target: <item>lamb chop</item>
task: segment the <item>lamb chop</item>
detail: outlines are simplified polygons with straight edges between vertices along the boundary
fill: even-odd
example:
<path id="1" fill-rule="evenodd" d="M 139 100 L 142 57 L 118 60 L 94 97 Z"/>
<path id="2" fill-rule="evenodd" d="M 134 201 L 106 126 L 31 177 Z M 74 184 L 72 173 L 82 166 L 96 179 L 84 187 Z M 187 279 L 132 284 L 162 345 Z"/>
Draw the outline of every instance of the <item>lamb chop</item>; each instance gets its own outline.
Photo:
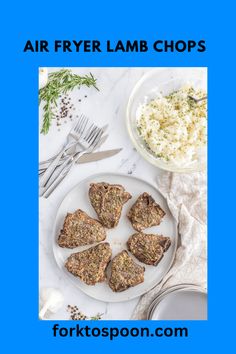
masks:
<path id="1" fill-rule="evenodd" d="M 158 205 L 152 197 L 152 196 L 145 192 L 142 195 L 141 194 L 131 208 L 127 216 L 131 222 L 134 229 L 138 231 L 141 231 L 149 227 L 159 225 L 163 218 L 165 214 L 164 210 Z"/>
<path id="2" fill-rule="evenodd" d="M 111 289 L 115 292 L 121 292 L 129 288 L 137 285 L 144 282 L 144 274 L 145 268 L 135 263 L 126 250 L 121 251 L 112 261 L 111 268 L 111 276 L 109 281 L 109 285 Z"/>
<path id="3" fill-rule="evenodd" d="M 125 191 L 124 187 L 120 185 L 114 185 L 102 182 L 103 183 L 91 183 L 89 191 L 89 197 L 92 205 L 95 210 L 102 225 L 108 228 L 113 228 L 118 225 L 120 219 L 123 206 L 131 197 L 129 193 Z"/>
<path id="4" fill-rule="evenodd" d="M 101 223 L 94 219 L 90 217 L 82 210 L 79 209 L 73 213 L 68 213 L 65 219 L 63 227 L 60 234 L 58 238 L 58 246 L 65 248 L 75 248 L 75 247 L 87 245 L 99 242 L 105 240 L 106 236 L 105 230 Z"/>
<path id="5" fill-rule="evenodd" d="M 95 285 L 96 283 L 103 282 L 106 278 L 105 271 L 110 260 L 111 259 L 112 251 L 109 243 L 101 243 L 84 251 L 71 254 L 67 260 L 65 266 L 70 273 L 79 278 L 88 285 Z"/>
<path id="6" fill-rule="evenodd" d="M 170 246 L 171 245 L 171 241 L 169 237 L 165 237 L 161 235 L 152 234 L 138 233 L 134 233 L 129 239 L 127 243 L 128 250 L 136 257 L 139 261 L 149 265 L 157 265 L 160 261 Z"/>

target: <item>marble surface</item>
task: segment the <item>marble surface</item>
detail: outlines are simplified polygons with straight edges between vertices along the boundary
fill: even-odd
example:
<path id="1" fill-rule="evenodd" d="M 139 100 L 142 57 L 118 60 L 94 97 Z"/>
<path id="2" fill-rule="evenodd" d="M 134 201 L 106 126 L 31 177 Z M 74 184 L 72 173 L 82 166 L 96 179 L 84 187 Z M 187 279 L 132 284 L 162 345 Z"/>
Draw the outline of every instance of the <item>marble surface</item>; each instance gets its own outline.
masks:
<path id="1" fill-rule="evenodd" d="M 91 72 L 97 79 L 97 85 L 101 91 L 85 88 L 75 91 L 70 95 L 76 109 L 72 111 L 73 121 L 63 122 L 59 128 L 54 121 L 48 135 L 39 137 L 39 160 L 41 161 L 48 158 L 58 151 L 68 132 L 75 123 L 76 116 L 82 112 L 87 115 L 100 126 L 109 124 L 108 132 L 109 136 L 100 150 L 119 148 L 123 149 L 119 154 L 106 160 L 75 166 L 67 177 L 48 199 L 40 198 L 39 204 L 39 287 L 54 287 L 60 289 L 66 299 L 63 307 L 57 314 L 51 315 L 50 319 L 66 320 L 70 317 L 66 309 L 68 304 L 77 306 L 84 313 L 90 317 L 98 313 L 103 313 L 103 319 L 116 320 L 128 320 L 138 302 L 138 298 L 131 301 L 119 303 L 106 303 L 94 300 L 73 286 L 60 270 L 55 262 L 52 250 L 52 230 L 55 217 L 58 207 L 68 191 L 80 181 L 90 175 L 101 172 L 118 172 L 141 177 L 155 185 L 157 174 L 162 172 L 144 160 L 135 150 L 130 142 L 125 123 L 128 98 L 135 84 L 149 68 L 72 68 L 75 73 L 84 74 Z M 39 124 L 42 125 L 42 111 L 40 107 L 39 118 Z"/>

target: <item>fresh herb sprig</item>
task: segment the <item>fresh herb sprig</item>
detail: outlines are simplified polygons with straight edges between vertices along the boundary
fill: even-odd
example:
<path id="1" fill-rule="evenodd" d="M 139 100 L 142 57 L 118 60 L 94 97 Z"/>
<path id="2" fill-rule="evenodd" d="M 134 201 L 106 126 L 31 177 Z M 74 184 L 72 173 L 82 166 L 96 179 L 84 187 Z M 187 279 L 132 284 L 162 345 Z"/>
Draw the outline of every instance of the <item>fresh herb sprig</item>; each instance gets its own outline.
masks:
<path id="1" fill-rule="evenodd" d="M 77 320 L 75 321 L 82 320 L 101 320 L 103 315 L 103 313 L 98 313 L 95 315 L 91 317 L 87 317 L 89 316 L 83 314 L 75 304 L 75 306 L 69 305 L 67 306 L 67 310 L 70 314 L 70 319 L 73 320 Z"/>
<path id="2" fill-rule="evenodd" d="M 71 70 L 63 69 L 56 72 L 50 73 L 47 85 L 39 90 L 39 105 L 43 101 L 45 101 L 45 105 L 43 107 L 44 112 L 43 123 L 41 133 L 47 134 L 51 125 L 51 122 L 54 117 L 53 108 L 57 106 L 57 100 L 61 94 L 66 94 L 71 91 L 76 87 L 80 88 L 83 85 L 90 87 L 92 86 L 98 90 L 96 84 L 96 80 L 92 74 L 82 76 L 75 74 L 73 74 Z"/>
<path id="3" fill-rule="evenodd" d="M 90 320 L 101 320 L 103 315 L 104 314 L 98 313 L 94 316 L 90 317 Z"/>

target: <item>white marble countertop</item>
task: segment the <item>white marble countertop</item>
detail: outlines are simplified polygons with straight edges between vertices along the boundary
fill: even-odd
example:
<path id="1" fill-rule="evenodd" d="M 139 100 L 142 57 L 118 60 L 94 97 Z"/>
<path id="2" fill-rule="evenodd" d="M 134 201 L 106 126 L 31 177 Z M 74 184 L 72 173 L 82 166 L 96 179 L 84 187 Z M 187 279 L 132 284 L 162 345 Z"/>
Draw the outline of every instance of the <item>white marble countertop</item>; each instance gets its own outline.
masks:
<path id="1" fill-rule="evenodd" d="M 60 270 L 55 262 L 52 250 L 52 230 L 55 217 L 59 204 L 71 188 L 84 178 L 95 173 L 112 171 L 139 176 L 154 184 L 157 176 L 161 171 L 144 160 L 135 150 L 130 142 L 125 123 L 128 98 L 135 84 L 144 73 L 150 70 L 150 68 L 72 68 L 75 73 L 83 74 L 91 72 L 97 79 L 97 86 L 101 88 L 99 92 L 92 88 L 83 88 L 74 91 L 71 96 L 76 109 L 72 112 L 74 119 L 57 127 L 55 121 L 47 136 L 40 135 L 39 142 L 39 161 L 44 160 L 57 152 L 71 127 L 75 123 L 76 115 L 82 112 L 87 115 L 100 126 L 109 123 L 108 131 L 109 137 L 100 150 L 123 148 L 121 152 L 115 156 L 105 160 L 81 165 L 76 165 L 68 176 L 48 199 L 40 198 L 39 205 L 39 288 L 46 287 L 54 287 L 60 289 L 66 299 L 63 307 L 57 314 L 50 316 L 51 319 L 66 320 L 70 318 L 66 308 L 68 304 L 77 306 L 84 313 L 89 316 L 99 313 L 103 313 L 103 319 L 116 320 L 124 320 L 129 319 L 138 301 L 138 298 L 127 302 L 117 303 L 105 303 L 92 299 L 73 286 Z M 40 110 L 39 124 L 42 125 L 42 111 Z"/>

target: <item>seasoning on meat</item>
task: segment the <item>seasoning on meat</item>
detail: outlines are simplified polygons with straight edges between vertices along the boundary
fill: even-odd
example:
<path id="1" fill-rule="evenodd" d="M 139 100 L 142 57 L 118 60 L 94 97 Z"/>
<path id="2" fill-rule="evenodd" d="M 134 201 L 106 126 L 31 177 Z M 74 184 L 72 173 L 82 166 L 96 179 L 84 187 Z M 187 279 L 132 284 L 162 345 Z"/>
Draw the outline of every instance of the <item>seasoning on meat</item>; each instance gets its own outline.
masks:
<path id="1" fill-rule="evenodd" d="M 91 203 L 97 214 L 100 221 L 105 227 L 109 228 L 113 228 L 118 225 L 119 219 L 120 219 L 123 205 L 131 198 L 131 195 L 125 191 L 124 187 L 120 185 L 114 185 L 102 182 L 103 183 L 91 183 L 89 191 L 89 196 Z"/>
<path id="2" fill-rule="evenodd" d="M 133 205 L 130 210 L 127 216 L 131 222 L 134 229 L 138 231 L 141 231 L 149 227 L 159 225 L 161 221 L 165 214 L 165 213 L 160 206 L 156 203 L 152 197 L 152 196 L 145 192 L 143 194 L 139 196 L 137 200 Z"/>
<path id="3" fill-rule="evenodd" d="M 139 261 L 149 265 L 155 265 L 155 266 L 159 263 L 163 256 L 170 246 L 171 245 L 171 241 L 169 237 L 165 237 L 161 235 L 152 234 L 138 233 L 134 233 L 129 239 L 127 243 L 128 250 L 136 257 Z"/>
<path id="4" fill-rule="evenodd" d="M 96 220 L 90 217 L 82 210 L 79 209 L 73 213 L 68 213 L 65 219 L 64 224 L 58 239 L 58 246 L 65 248 L 75 248 L 75 247 L 87 245 L 99 242 L 105 240 L 106 234 L 104 227 Z"/>
<path id="5" fill-rule="evenodd" d="M 80 278 L 84 282 L 88 285 L 95 285 L 96 283 L 103 282 L 106 278 L 105 271 L 110 260 L 112 255 L 112 251 L 109 243 L 101 243 L 84 251 L 75 253 L 70 255 L 65 264 L 66 269 L 75 276 Z"/>
<path id="6" fill-rule="evenodd" d="M 111 276 L 109 281 L 109 285 L 111 289 L 115 292 L 121 292 L 129 288 L 137 285 L 144 282 L 144 274 L 145 268 L 135 263 L 126 250 L 121 251 L 112 261 L 111 268 Z"/>

